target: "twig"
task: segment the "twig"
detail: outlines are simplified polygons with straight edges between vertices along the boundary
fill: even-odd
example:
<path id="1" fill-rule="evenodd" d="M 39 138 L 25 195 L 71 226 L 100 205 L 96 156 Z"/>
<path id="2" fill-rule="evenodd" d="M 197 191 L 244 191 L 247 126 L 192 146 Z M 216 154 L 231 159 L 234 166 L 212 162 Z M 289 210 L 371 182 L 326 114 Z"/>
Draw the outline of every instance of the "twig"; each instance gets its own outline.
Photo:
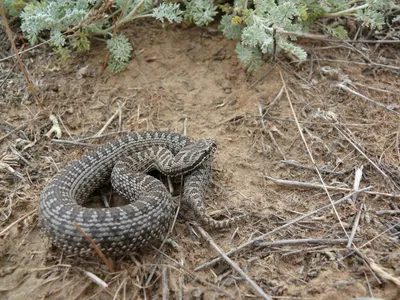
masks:
<path id="1" fill-rule="evenodd" d="M 4 24 L 5 25 L 7 34 L 19 64 L 20 68 L 24 75 L 26 81 L 29 87 L 29 89 L 33 95 L 36 101 L 39 105 L 42 111 L 44 108 L 42 102 L 39 97 L 31 81 L 24 65 L 19 54 L 18 55 L 18 50 L 15 45 L 12 32 L 9 26 L 7 18 L 3 8 L 3 5 L 0 1 L 0 14 L 3 20 Z"/>
<path id="2" fill-rule="evenodd" d="M 95 136 L 99 136 L 103 134 L 103 133 L 113 120 L 120 114 L 121 110 L 125 104 L 125 103 L 120 107 L 119 107 L 111 117 L 102 128 L 96 135 L 95 133 Z"/>
<path id="3" fill-rule="evenodd" d="M 220 254 L 222 259 L 223 259 L 237 272 L 246 280 L 249 284 L 263 299 L 272 300 L 271 296 L 267 295 L 256 282 L 253 281 L 235 262 L 230 259 L 214 241 L 204 229 L 196 224 L 195 223 L 195 228 L 199 231 L 203 238 L 206 239 L 213 249 Z"/>
<path id="4" fill-rule="evenodd" d="M 286 164 L 292 165 L 297 167 L 306 169 L 311 170 L 316 170 L 312 167 L 303 165 L 293 160 L 282 160 L 279 162 Z M 342 175 L 347 173 L 346 171 L 336 172 L 338 171 L 333 171 L 325 169 L 319 168 L 320 172 L 322 173 L 326 173 L 336 175 Z"/>
<path id="5" fill-rule="evenodd" d="M 263 128 L 269 135 L 272 141 L 277 148 L 284 160 L 286 158 L 284 154 L 276 141 L 273 134 L 272 133 L 270 129 L 266 127 L 264 121 L 263 116 L 262 107 L 259 103 L 258 108 L 259 108 L 260 120 Z"/>
<path id="6" fill-rule="evenodd" d="M 314 49 L 315 49 L 315 45 L 313 44 L 312 46 L 310 58 L 310 67 L 309 74 L 307 80 L 310 83 L 312 79 L 313 74 L 314 60 L 314 56 L 316 55 Z"/>
<path id="7" fill-rule="evenodd" d="M 300 221 L 306 218 L 325 210 L 331 208 L 332 205 L 338 205 L 352 197 L 352 195 L 355 193 L 353 192 L 344 197 L 332 203 L 326 205 L 314 211 L 304 215 L 292 220 L 285 224 L 255 238 L 237 247 L 233 248 L 226 253 L 224 253 L 228 256 L 240 251 L 249 246 L 254 244 L 259 241 L 263 240 L 266 237 Z M 212 260 L 202 265 L 195 268 L 195 271 L 198 271 L 204 268 L 209 267 L 219 262 L 222 259 L 219 257 Z M 359 192 L 369 189 L 371 187 L 367 187 L 358 191 Z"/>
<path id="8" fill-rule="evenodd" d="M 385 109 L 385 110 L 389 111 L 398 115 L 400 115 L 400 112 L 394 110 L 388 106 L 379 102 L 373 100 L 358 92 L 353 90 L 347 86 L 343 83 L 339 83 L 337 86 L 367 101 Z"/>
<path id="9" fill-rule="evenodd" d="M 113 266 L 100 249 L 93 241 L 83 230 L 75 220 L 73 221 L 75 227 L 84 237 L 91 245 L 106 265 L 111 272 L 115 272 Z"/>
<path id="10" fill-rule="evenodd" d="M 145 286 L 149 286 L 154 276 L 162 258 L 162 257 L 160 254 L 156 259 L 154 264 L 150 271 L 146 281 L 145 284 Z"/>
<path id="11" fill-rule="evenodd" d="M 322 58 L 314 59 L 314 60 L 321 61 L 333 62 L 338 63 L 351 64 L 367 66 L 374 66 L 379 67 L 396 70 L 400 70 L 400 67 L 397 66 L 387 65 L 382 64 L 373 62 L 369 63 L 367 62 L 349 61 L 332 59 Z M 304 59 L 306 60 L 294 60 L 290 62 L 291 64 L 298 63 L 304 63 L 308 61 L 308 59 Z"/>
<path id="12" fill-rule="evenodd" d="M 265 247 L 280 246 L 289 245 L 308 244 L 312 244 L 331 245 L 344 244 L 348 242 L 348 239 L 290 239 L 286 240 L 279 240 L 271 242 L 268 242 L 256 243 L 257 248 L 258 247 Z"/>
<path id="13" fill-rule="evenodd" d="M 270 102 L 272 103 L 269 103 L 264 112 L 262 116 L 263 119 L 265 116 L 269 111 L 281 97 L 283 93 L 284 89 L 283 86 L 277 95 L 273 100 L 273 101 Z"/>
<path id="14" fill-rule="evenodd" d="M 8 79 L 11 75 L 18 64 L 18 62 L 16 62 L 7 75 L 3 80 L 0 85 L 0 89 L 2 88 L 5 83 L 6 83 Z"/>
<path id="15" fill-rule="evenodd" d="M 23 179 L 23 175 L 19 172 L 17 171 L 7 163 L 0 161 L 0 170 L 2 169 L 6 170 L 13 175 L 19 178 L 19 179 Z"/>
<path id="16" fill-rule="evenodd" d="M 266 175 L 265 177 L 268 179 L 273 181 L 278 184 L 289 185 L 298 187 L 303 188 L 307 188 L 322 189 L 323 187 L 321 184 L 317 184 L 302 182 L 286 180 L 274 178 Z M 363 191 L 364 193 L 374 195 L 385 196 L 387 197 L 400 198 L 400 193 L 396 194 L 392 193 L 393 194 L 379 192 L 371 191 Z M 336 190 L 340 191 L 349 192 L 353 191 L 352 189 L 348 188 L 339 187 L 331 186 L 327 186 L 325 187 L 329 190 Z M 363 190 L 356 191 L 358 192 L 363 192 L 361 191 Z"/>
<path id="17" fill-rule="evenodd" d="M 373 292 L 371 286 L 369 282 L 368 277 L 365 271 L 363 271 L 365 277 L 369 292 L 371 297 L 374 298 Z"/>
<path id="18" fill-rule="evenodd" d="M 400 225 L 400 222 L 398 222 L 377 235 L 373 238 L 362 245 L 357 249 L 352 251 L 346 255 L 342 257 L 338 260 L 339 262 L 343 260 L 357 252 L 359 252 L 359 250 L 371 243 L 378 238 L 387 232 L 395 228 Z"/>
<path id="19" fill-rule="evenodd" d="M 165 264 L 162 267 L 162 300 L 168 300 L 169 298 L 168 277 L 167 279 L 167 268 Z"/>
<path id="20" fill-rule="evenodd" d="M 51 142 L 62 144 L 66 144 L 77 145 L 87 147 L 95 147 L 100 146 L 97 144 L 83 143 L 75 141 L 65 140 L 51 139 Z"/>
<path id="21" fill-rule="evenodd" d="M 400 40 L 344 40 L 341 42 L 352 43 L 365 43 L 378 44 L 389 43 L 387 44 L 393 43 L 395 44 L 400 43 Z M 334 40 L 337 41 L 342 41 L 340 40 Z"/>
<path id="22" fill-rule="evenodd" d="M 364 258 L 367 262 L 373 271 L 375 271 L 378 276 L 386 280 L 388 280 L 392 282 L 398 286 L 400 289 L 400 279 L 394 276 L 375 263 L 371 258 L 365 257 Z"/>
<path id="23" fill-rule="evenodd" d="M 354 148 L 370 162 L 376 169 L 378 171 L 384 176 L 384 178 L 388 179 L 388 175 L 383 172 L 379 167 L 379 166 L 372 161 L 354 142 L 341 130 L 337 127 L 338 126 L 333 125 L 336 130 L 351 144 Z"/>
<path id="24" fill-rule="evenodd" d="M 383 120 L 379 120 L 379 122 L 366 124 L 354 123 L 332 123 L 324 122 L 304 121 L 299 121 L 300 124 L 310 124 L 314 125 L 331 126 L 335 125 L 346 126 L 352 126 L 363 127 L 376 126 L 384 124 L 397 125 L 397 123 L 395 122 L 391 122 Z M 296 121 L 291 119 L 285 118 L 273 117 L 269 116 L 265 116 L 266 119 L 276 121 L 290 122 L 293 123 Z M 222 124 L 226 122 L 223 122 L 219 124 Z"/>
<path id="25" fill-rule="evenodd" d="M 118 298 L 118 294 L 122 287 L 124 286 L 125 289 L 126 285 L 127 278 L 124 278 L 121 283 L 118 287 L 115 293 L 114 292 L 114 296 L 112 300 L 117 300 Z M 122 298 L 125 299 L 125 298 L 126 297 Z"/>
<path id="26" fill-rule="evenodd" d="M 377 91 L 385 93 L 396 94 L 394 93 L 399 93 L 400 91 L 396 91 L 384 89 L 379 88 L 371 86 L 365 85 L 360 83 L 354 82 L 353 82 L 350 84 L 360 86 L 368 89 Z"/>
<path id="27" fill-rule="evenodd" d="M 0 142 L 12 134 L 18 131 L 37 120 L 37 117 L 35 117 L 35 118 L 21 125 L 20 125 L 6 134 L 4 136 L 0 137 Z"/>
<path id="28" fill-rule="evenodd" d="M 22 154 L 13 146 L 10 143 L 9 148 L 16 156 L 17 156 L 27 165 L 31 167 L 32 167 L 32 165 L 28 160 L 24 158 Z"/>
<path id="29" fill-rule="evenodd" d="M 36 211 L 37 213 L 37 209 L 36 209 L 24 215 L 12 223 L 0 232 L 0 236 L 2 236 L 3 235 L 15 225 L 22 221 L 29 216 L 35 213 Z"/>
<path id="30" fill-rule="evenodd" d="M 117 132 L 112 132 L 100 135 L 96 135 L 87 137 L 81 138 L 76 139 L 75 141 L 83 141 L 93 139 L 99 139 L 107 137 L 114 135 L 123 134 L 128 133 L 128 131 L 115 131 Z"/>
<path id="31" fill-rule="evenodd" d="M 395 215 L 400 214 L 400 210 L 379 210 L 375 212 L 375 214 L 380 215 L 386 215 L 384 214 Z"/>
<path id="32" fill-rule="evenodd" d="M 300 135 L 302 139 L 310 158 L 312 163 L 321 182 L 330 202 L 333 206 L 332 207 L 335 214 L 346 236 L 348 237 L 348 234 L 344 227 L 343 223 L 337 211 L 335 206 L 333 204 L 333 199 L 332 199 L 321 174 L 314 159 L 311 151 L 308 145 L 304 136 L 303 131 L 299 123 L 298 124 L 298 119 L 296 114 L 288 91 L 286 85 L 286 83 L 281 72 L 279 70 L 279 72 L 287 98 L 289 104 Z"/>
<path id="33" fill-rule="evenodd" d="M 353 226 L 352 231 L 348 240 L 347 247 L 347 248 L 351 248 L 351 246 L 353 242 L 355 235 L 359 225 L 359 221 L 360 219 L 361 213 L 365 206 L 363 205 L 365 204 L 361 204 L 360 208 L 358 212 L 354 221 L 354 222 Z M 357 193 L 353 194 L 355 195 L 359 194 Z"/>
<path id="34" fill-rule="evenodd" d="M 199 282 L 202 284 L 206 285 L 219 292 L 223 294 L 224 294 L 232 299 L 234 299 L 234 298 L 231 294 L 216 286 L 204 280 L 197 275 L 196 274 L 174 259 L 166 254 L 162 252 L 158 249 L 154 247 L 152 248 L 159 253 L 173 262 L 178 268 L 183 270 L 189 274 L 194 280 Z"/>
<path id="35" fill-rule="evenodd" d="M 317 40 L 329 41 L 329 36 L 327 35 L 320 35 L 307 33 L 297 32 L 292 32 L 286 31 L 283 29 L 275 25 L 274 24 L 273 29 L 280 34 L 286 35 L 299 37 L 308 39 Z"/>
<path id="36" fill-rule="evenodd" d="M 183 292 L 184 278 L 182 273 L 180 273 L 179 278 L 178 286 L 179 290 L 178 297 L 179 300 L 183 300 Z M 183 265 L 183 260 L 182 263 Z"/>

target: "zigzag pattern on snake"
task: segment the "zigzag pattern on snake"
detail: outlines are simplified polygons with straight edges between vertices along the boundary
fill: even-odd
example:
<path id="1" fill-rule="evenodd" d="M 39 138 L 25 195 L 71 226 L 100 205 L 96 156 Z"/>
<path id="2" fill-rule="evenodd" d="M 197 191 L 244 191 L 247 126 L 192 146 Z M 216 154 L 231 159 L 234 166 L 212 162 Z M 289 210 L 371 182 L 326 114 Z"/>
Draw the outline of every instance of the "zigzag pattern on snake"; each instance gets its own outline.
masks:
<path id="1" fill-rule="evenodd" d="M 206 213 L 204 201 L 205 192 L 211 177 L 211 157 L 216 147 L 215 140 L 210 139 L 206 140 L 194 141 L 180 134 L 154 131 L 129 134 L 101 146 L 69 164 L 55 176 L 42 192 L 39 207 L 39 218 L 42 226 L 49 235 L 53 244 L 73 253 L 84 253 L 90 250 L 90 245 L 74 226 L 75 220 L 83 230 L 105 253 L 118 254 L 145 246 L 166 232 L 174 214 L 174 206 L 170 194 L 161 182 L 144 173 L 156 168 L 165 175 L 172 176 L 184 175 L 183 202 L 192 209 L 199 221 L 213 227 L 224 227 L 231 223 L 232 219 L 221 221 L 214 220 Z M 113 172 L 112 182 L 116 190 L 130 200 L 129 204 L 121 207 L 103 208 L 89 208 L 82 206 L 93 191 L 99 187 L 110 177 Z"/>

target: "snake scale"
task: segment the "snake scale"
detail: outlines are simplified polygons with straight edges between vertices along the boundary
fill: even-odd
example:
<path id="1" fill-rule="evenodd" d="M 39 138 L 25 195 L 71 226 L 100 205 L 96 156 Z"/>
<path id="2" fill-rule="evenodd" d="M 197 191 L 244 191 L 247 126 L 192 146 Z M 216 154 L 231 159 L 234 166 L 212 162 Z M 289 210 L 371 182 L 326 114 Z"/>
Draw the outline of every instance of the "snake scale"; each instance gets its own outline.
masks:
<path id="1" fill-rule="evenodd" d="M 233 219 L 218 221 L 211 218 L 206 212 L 204 201 L 205 192 L 211 178 L 211 169 L 212 155 L 216 148 L 215 140 L 209 139 L 194 141 L 180 134 L 167 132 L 144 132 L 132 133 L 107 143 L 71 162 L 52 179 L 42 191 L 39 208 L 39 221 L 55 246 L 76 254 L 88 253 L 91 248 L 90 244 L 76 228 L 74 222 L 98 245 L 103 252 L 110 254 L 119 254 L 142 247 L 158 238 L 167 231 L 174 214 L 174 206 L 171 195 L 160 181 L 144 173 L 156 168 L 166 176 L 184 176 L 183 196 L 182 201 L 191 209 L 198 220 L 212 227 L 223 227 L 229 225 Z M 113 172 L 112 183 L 119 194 L 128 198 L 131 202 L 124 206 L 108 208 L 90 208 L 82 206 L 93 191 L 103 185 L 110 177 Z M 127 160 L 131 163 L 129 167 Z"/>

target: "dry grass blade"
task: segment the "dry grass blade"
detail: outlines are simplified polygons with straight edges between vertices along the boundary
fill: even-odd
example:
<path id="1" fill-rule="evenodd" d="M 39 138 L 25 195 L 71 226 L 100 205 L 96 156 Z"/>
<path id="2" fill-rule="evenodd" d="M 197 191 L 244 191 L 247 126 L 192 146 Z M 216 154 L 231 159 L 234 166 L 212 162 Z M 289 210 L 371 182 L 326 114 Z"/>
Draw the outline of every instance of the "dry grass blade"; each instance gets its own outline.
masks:
<path id="1" fill-rule="evenodd" d="M 263 299 L 272 300 L 271 296 L 267 295 L 261 288 L 261 287 L 250 278 L 240 267 L 225 254 L 219 246 L 215 243 L 211 237 L 204 229 L 197 225 L 195 225 L 195 228 L 199 231 L 202 236 L 211 246 L 211 247 L 221 255 L 222 259 L 226 261 L 229 265 L 245 279 L 249 284 Z"/>
<path id="2" fill-rule="evenodd" d="M 352 231 L 347 244 L 347 248 L 351 248 L 351 246 L 352 244 L 356 233 L 359 225 L 359 221 L 361 216 L 361 214 L 365 206 L 362 204 L 356 216 L 353 226 Z"/>
<path id="3" fill-rule="evenodd" d="M 24 215 L 12 223 L 0 232 L 0 236 L 4 235 L 4 234 L 14 226 L 22 221 L 29 216 L 34 215 L 32 214 L 37 213 L 37 209 L 36 209 Z"/>
<path id="4" fill-rule="evenodd" d="M 279 179 L 269 176 L 266 175 L 265 178 L 271 180 L 277 184 L 288 185 L 303 188 L 324 189 L 324 186 L 320 184 L 309 183 L 307 182 L 302 182 L 290 180 Z M 400 198 L 400 193 L 395 194 L 393 193 L 386 193 L 374 191 L 370 191 L 366 189 L 362 189 L 362 192 L 361 191 L 361 190 L 355 192 L 362 193 L 364 193 L 372 195 L 383 196 L 387 197 Z M 353 190 L 349 188 L 338 187 L 334 186 L 329 186 L 325 185 L 325 186 L 328 190 L 332 190 L 348 192 L 352 192 Z"/>
<path id="5" fill-rule="evenodd" d="M 372 259 L 368 258 L 366 259 L 371 269 L 373 269 L 377 274 L 377 275 L 383 279 L 390 281 L 397 285 L 400 289 L 400 278 L 396 277 L 389 273 L 389 271 L 384 269 L 373 261 Z"/>
<path id="6" fill-rule="evenodd" d="M 337 127 L 338 126 L 333 125 L 336 130 L 352 145 L 355 149 L 371 163 L 375 168 L 378 171 L 387 179 L 388 177 L 388 175 L 382 171 L 382 169 L 365 154 L 350 138 L 341 130 Z"/>
<path id="7" fill-rule="evenodd" d="M 387 106 L 379 102 L 373 100 L 351 89 L 344 84 L 343 83 L 339 83 L 341 84 L 338 84 L 338 87 L 351 93 L 367 101 L 368 102 L 373 103 L 373 104 L 383 108 L 388 111 L 394 113 L 398 115 L 400 115 L 400 112 L 397 111 L 393 109 L 389 106 Z"/>
<path id="8" fill-rule="evenodd" d="M 288 240 L 278 240 L 271 242 L 264 242 L 256 243 L 257 248 L 258 247 L 268 247 L 277 246 L 290 245 L 307 244 L 332 245 L 343 244 L 348 243 L 349 239 L 290 239 Z"/>

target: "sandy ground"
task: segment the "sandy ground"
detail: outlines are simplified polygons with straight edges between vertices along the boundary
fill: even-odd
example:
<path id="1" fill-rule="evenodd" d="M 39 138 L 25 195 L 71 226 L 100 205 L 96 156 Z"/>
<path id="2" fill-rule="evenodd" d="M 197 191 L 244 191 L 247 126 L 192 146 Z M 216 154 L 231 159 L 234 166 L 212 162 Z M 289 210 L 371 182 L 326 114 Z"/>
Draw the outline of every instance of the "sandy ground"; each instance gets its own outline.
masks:
<path id="1" fill-rule="evenodd" d="M 399 225 L 400 156 L 399 151 L 400 60 L 397 47 L 383 45 L 350 45 L 303 41 L 302 45 L 309 53 L 309 60 L 301 63 L 282 55 L 279 63 L 269 63 L 253 74 L 246 73 L 234 53 L 235 42 L 226 40 L 216 29 L 183 28 L 178 26 L 163 28 L 157 22 L 131 24 L 124 31 L 134 47 L 134 58 L 125 72 L 115 74 L 103 69 L 105 55 L 104 44 L 95 41 L 90 52 L 76 56 L 62 65 L 47 47 L 38 48 L 24 55 L 23 60 L 48 113 L 43 113 L 30 95 L 24 78 L 13 60 L 0 61 L 0 200 L 0 299 L 159 299 L 164 296 L 173 299 L 259 299 L 259 295 L 240 274 L 224 262 L 195 272 L 195 268 L 218 256 L 208 242 L 201 238 L 189 224 L 179 218 L 171 235 L 177 246 L 167 244 L 158 251 L 151 248 L 113 260 L 115 271 L 111 272 L 96 255 L 86 258 L 70 256 L 52 247 L 38 224 L 37 210 L 41 191 L 63 165 L 85 153 L 90 148 L 51 141 L 46 135 L 53 123 L 48 118 L 49 112 L 59 119 L 63 141 L 95 135 L 111 119 L 103 133 L 124 131 L 167 130 L 186 134 L 192 138 L 214 138 L 218 141 L 213 170 L 213 183 L 207 198 L 207 209 L 214 218 L 221 219 L 246 213 L 249 218 L 223 230 L 205 228 L 217 245 L 227 251 L 273 230 L 263 241 L 286 242 L 280 245 L 254 244 L 230 256 L 263 291 L 277 299 L 346 299 L 360 297 L 399 299 L 400 293 L 394 282 L 400 276 Z M 362 169 L 361 189 L 372 185 L 371 194 L 361 193 L 355 198 L 285 226 L 289 223 L 349 194 L 353 186 L 357 167 Z M 278 184 L 267 177 L 316 184 L 332 187 L 329 191 Z M 91 272 L 109 285 L 104 289 L 90 279 L 87 272 Z M 337 85 L 341 84 L 383 105 L 379 106 Z M 10 49 L 5 38 L 0 54 L 6 56 Z M 353 230 L 356 236 L 350 250 L 347 241 Z M 101 144 L 114 137 L 86 141 Z M 314 239 L 316 244 L 286 240 Z M 313 160 L 320 171 L 320 177 L 315 170 Z"/>

